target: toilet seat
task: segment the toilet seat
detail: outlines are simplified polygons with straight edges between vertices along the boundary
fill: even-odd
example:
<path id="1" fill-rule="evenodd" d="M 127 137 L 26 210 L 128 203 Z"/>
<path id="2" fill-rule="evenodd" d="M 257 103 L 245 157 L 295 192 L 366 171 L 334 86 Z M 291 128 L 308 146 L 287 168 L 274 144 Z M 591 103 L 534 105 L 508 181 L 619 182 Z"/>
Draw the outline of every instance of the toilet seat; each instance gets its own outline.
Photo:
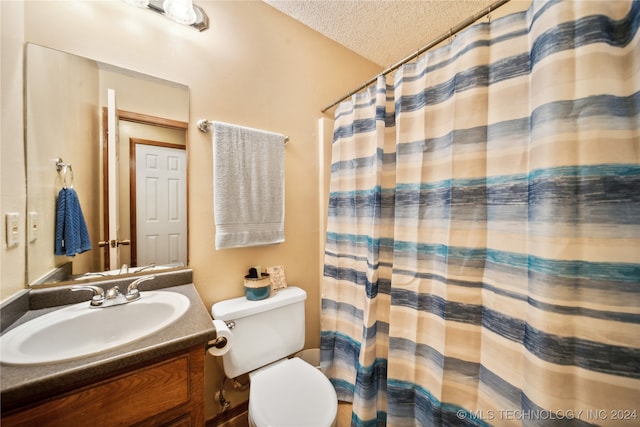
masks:
<path id="1" fill-rule="evenodd" d="M 259 427 L 265 426 L 278 427 L 328 427 L 334 424 L 337 413 L 337 395 L 330 381 L 323 373 L 300 358 L 292 358 L 256 373 L 251 379 L 249 402 L 249 422 Z"/>

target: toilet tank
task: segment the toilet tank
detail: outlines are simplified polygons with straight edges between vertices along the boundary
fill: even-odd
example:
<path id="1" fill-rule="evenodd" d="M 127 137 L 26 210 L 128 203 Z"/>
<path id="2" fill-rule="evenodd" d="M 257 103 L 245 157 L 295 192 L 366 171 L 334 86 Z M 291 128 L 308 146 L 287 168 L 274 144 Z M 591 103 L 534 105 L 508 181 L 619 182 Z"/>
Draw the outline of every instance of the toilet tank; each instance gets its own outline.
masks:
<path id="1" fill-rule="evenodd" d="M 263 300 L 255 301 L 248 300 L 244 297 L 221 301 L 213 305 L 211 311 L 214 319 L 224 321 L 229 325 L 231 321 L 235 325 L 230 329 L 232 334 L 230 350 L 222 356 L 224 370 L 227 377 L 232 378 L 254 370 L 295 353 L 303 348 L 305 337 L 305 317 L 304 304 L 307 295 L 305 291 L 297 287 L 290 286 Z"/>

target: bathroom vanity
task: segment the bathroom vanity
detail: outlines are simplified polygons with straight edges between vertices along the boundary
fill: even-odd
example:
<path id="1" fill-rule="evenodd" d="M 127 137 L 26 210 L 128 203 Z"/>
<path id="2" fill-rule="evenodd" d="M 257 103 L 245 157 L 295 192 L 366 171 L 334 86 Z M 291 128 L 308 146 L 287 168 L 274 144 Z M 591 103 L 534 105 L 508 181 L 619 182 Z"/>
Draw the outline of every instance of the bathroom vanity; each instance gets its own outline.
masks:
<path id="1" fill-rule="evenodd" d="M 157 275 L 156 279 L 145 283 L 141 291 L 160 290 L 185 295 L 190 301 L 190 308 L 176 321 L 153 334 L 111 350 L 78 359 L 39 365 L 2 365 L 0 392 L 2 407 L 1 425 L 6 426 L 66 426 L 79 425 L 204 426 L 204 362 L 207 342 L 215 338 L 216 333 L 208 313 L 191 281 L 191 270 L 186 276 L 176 278 L 175 274 Z M 29 290 L 28 309 L 11 327 L 27 322 L 59 308 L 61 300 L 71 296 L 77 298 L 80 292 L 70 292 L 68 288 L 52 288 L 48 290 Z M 55 303 L 56 307 L 47 307 L 47 301 Z M 9 312 L 16 310 L 9 306 Z M 25 302 L 15 301 L 19 305 Z"/>

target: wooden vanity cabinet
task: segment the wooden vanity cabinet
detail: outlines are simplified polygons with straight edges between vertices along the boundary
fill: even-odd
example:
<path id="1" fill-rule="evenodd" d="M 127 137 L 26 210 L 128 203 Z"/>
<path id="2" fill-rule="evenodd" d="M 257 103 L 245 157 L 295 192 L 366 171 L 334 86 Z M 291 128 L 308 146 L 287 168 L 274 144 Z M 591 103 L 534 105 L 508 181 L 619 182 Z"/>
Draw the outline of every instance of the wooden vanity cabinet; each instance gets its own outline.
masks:
<path id="1" fill-rule="evenodd" d="M 83 426 L 99 427 L 104 426 L 138 426 L 197 427 L 204 426 L 204 364 L 205 350 L 201 345 L 184 352 L 150 364 L 136 367 L 130 371 L 41 401 L 20 409 L 2 415 L 1 423 L 2 427 L 19 426 L 38 427 L 53 426 L 60 427 Z"/>

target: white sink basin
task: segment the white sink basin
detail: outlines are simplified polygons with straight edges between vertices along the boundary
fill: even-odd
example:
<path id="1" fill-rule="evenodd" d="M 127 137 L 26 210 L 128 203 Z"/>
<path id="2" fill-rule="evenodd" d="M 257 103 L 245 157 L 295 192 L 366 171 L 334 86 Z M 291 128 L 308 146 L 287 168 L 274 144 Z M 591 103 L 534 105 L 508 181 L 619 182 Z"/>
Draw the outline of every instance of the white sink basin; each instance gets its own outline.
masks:
<path id="1" fill-rule="evenodd" d="M 140 292 L 140 299 L 126 304 L 102 308 L 90 308 L 88 301 L 76 304 L 48 313 L 16 327 L 0 337 L 0 362 L 12 365 L 37 365 L 55 363 L 80 358 L 113 349 L 149 335 L 169 325 L 183 315 L 190 305 L 189 299 L 182 294 L 162 291 Z"/>

